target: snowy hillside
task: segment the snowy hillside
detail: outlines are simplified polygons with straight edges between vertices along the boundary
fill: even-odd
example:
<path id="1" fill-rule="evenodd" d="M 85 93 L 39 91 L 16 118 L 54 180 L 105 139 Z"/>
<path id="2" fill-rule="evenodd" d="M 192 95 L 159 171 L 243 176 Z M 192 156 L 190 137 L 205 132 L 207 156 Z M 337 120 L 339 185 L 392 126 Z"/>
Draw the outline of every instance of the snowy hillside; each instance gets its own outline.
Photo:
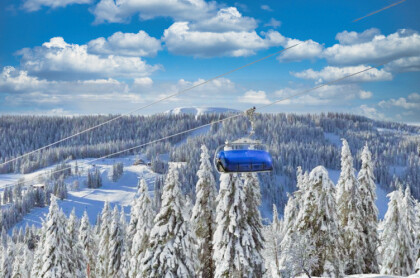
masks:
<path id="1" fill-rule="evenodd" d="M 240 112 L 242 112 L 239 110 L 226 108 L 214 107 L 179 107 L 166 111 L 165 114 L 175 115 L 184 114 L 189 114 L 199 116 L 197 115 L 210 114 L 233 113 Z"/>

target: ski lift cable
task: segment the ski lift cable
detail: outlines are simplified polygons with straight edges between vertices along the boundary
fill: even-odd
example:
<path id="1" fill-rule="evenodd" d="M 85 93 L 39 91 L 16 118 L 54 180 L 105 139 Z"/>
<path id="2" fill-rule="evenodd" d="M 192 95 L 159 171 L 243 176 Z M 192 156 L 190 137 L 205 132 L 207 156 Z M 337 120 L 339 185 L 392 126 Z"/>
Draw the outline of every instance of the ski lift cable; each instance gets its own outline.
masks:
<path id="1" fill-rule="evenodd" d="M 406 1 L 407 0 L 402 0 L 400 1 L 387 6 L 375 11 L 368 14 L 362 17 L 356 19 L 352 21 L 353 23 L 361 20 L 367 17 L 371 16 L 375 14 L 383 11 L 392 7 L 400 4 Z"/>
<path id="2" fill-rule="evenodd" d="M 185 93 L 198 87 L 220 78 L 228 75 L 262 61 L 286 51 L 295 47 L 303 43 L 304 42 L 300 42 L 273 53 L 244 65 L 221 74 L 184 89 L 172 94 L 147 104 L 143 106 L 117 116 L 110 119 L 104 122 L 88 128 L 58 140 L 54 142 L 39 148 L 16 157 L 1 163 L 0 162 L 0 167 L 17 160 L 58 144 L 98 128 L 121 118 L 152 106 L 156 104 L 174 97 Z"/>
<path id="3" fill-rule="evenodd" d="M 209 126 L 242 116 L 247 116 L 246 114 L 249 109 L 248 109 L 237 114 L 221 119 L 193 128 L 170 135 L 138 145 L 96 158 L 87 162 L 82 163 L 81 167 L 86 166 L 94 162 L 117 155 L 137 149 L 172 138 L 181 135 Z M 341 81 L 352 77 L 370 70 L 378 68 L 389 62 L 385 62 L 374 66 L 369 67 L 354 73 L 345 76 L 328 82 L 324 83 L 303 91 L 285 97 L 255 108 L 255 110 L 261 110 L 278 103 L 287 100 L 291 99 L 295 97 L 303 95 L 318 89 Z M 65 171 L 71 169 L 71 166 L 49 172 L 50 175 Z M 23 183 L 34 181 L 41 177 L 44 174 L 41 174 L 36 177 L 32 179 L 23 181 Z M 12 187 L 18 184 L 23 184 L 21 183 L 17 183 L 15 184 L 7 185 L 2 188 Z"/>

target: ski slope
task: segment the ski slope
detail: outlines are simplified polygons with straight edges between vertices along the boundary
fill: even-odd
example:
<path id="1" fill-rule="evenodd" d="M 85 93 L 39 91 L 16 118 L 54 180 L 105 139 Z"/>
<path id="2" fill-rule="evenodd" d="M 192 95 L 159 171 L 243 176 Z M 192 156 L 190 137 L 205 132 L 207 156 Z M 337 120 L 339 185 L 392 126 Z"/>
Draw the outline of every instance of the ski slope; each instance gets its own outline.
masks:
<path id="1" fill-rule="evenodd" d="M 146 165 L 132 165 L 137 157 L 131 156 L 113 159 L 106 159 L 96 162 L 95 166 L 100 170 L 103 183 L 103 186 L 99 188 L 87 188 L 84 183 L 87 176 L 87 168 L 81 168 L 83 164 L 86 160 L 78 160 L 78 164 L 81 169 L 81 175 L 68 177 L 65 182 L 71 185 L 75 180 L 79 181 L 80 190 L 69 190 L 67 199 L 59 201 L 59 205 L 67 216 L 74 208 L 77 216 L 81 218 L 85 210 L 87 211 L 91 224 L 95 224 L 97 215 L 101 212 L 105 201 L 110 202 L 111 206 L 117 205 L 123 206 L 128 217 L 130 211 L 131 203 L 134 198 L 137 191 L 137 186 L 139 178 L 145 178 L 149 188 L 149 193 L 153 196 L 155 178 L 159 175 L 154 172 Z M 33 225 L 40 227 L 45 216 L 48 212 L 48 206 L 41 208 L 36 208 L 24 216 L 22 221 L 19 222 L 14 226 L 18 228 L 28 225 Z M 112 165 L 117 162 L 122 162 L 124 166 L 124 173 L 118 181 L 114 182 L 108 177 L 112 170 Z M 10 182 L 16 181 L 22 177 L 29 180 L 28 176 L 32 177 L 37 174 L 44 173 L 53 168 L 48 166 L 48 170 L 44 169 L 27 175 L 0 175 L 0 180 Z M 73 160 L 70 164 L 73 166 L 75 163 Z"/>

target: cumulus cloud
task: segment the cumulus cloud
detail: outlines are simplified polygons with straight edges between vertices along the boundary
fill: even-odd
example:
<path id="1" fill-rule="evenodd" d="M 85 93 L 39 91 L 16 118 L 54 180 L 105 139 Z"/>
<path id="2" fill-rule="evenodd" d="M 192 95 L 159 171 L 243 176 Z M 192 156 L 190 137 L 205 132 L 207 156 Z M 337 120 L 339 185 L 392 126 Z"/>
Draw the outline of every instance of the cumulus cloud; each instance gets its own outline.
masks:
<path id="1" fill-rule="evenodd" d="M 23 9 L 29 12 L 37 11 L 37 10 L 41 9 L 42 6 L 53 8 L 65 7 L 72 4 L 89 4 L 93 2 L 93 0 L 25 0 L 22 6 Z"/>
<path id="2" fill-rule="evenodd" d="M 240 56 L 248 56 L 254 54 L 258 50 L 267 48 L 273 46 L 279 45 L 284 41 L 284 37 L 277 32 L 271 31 L 266 34 L 264 38 L 260 37 L 255 31 L 244 32 L 246 31 L 236 32 L 232 31 L 224 32 L 204 32 L 191 30 L 189 22 L 176 22 L 164 31 L 163 41 L 170 52 L 182 55 L 192 55 L 198 57 L 231 56 L 237 57 Z"/>
<path id="3" fill-rule="evenodd" d="M 238 31 L 247 31 L 255 29 L 257 26 L 256 20 L 250 17 L 242 16 L 242 14 L 238 11 L 236 7 L 227 7 L 219 10 L 216 15 L 207 19 L 200 20 L 192 24 L 191 25 L 191 29 L 201 31 L 215 32 Z"/>
<path id="4" fill-rule="evenodd" d="M 22 68 L 30 73 L 30 74 L 47 78 L 62 79 L 90 79 L 105 78 L 128 77 L 141 77 L 148 76 L 161 67 L 149 65 L 139 57 L 128 57 L 112 55 L 106 56 L 102 56 L 88 53 L 88 49 L 87 45 L 70 44 L 66 43 L 62 37 L 56 37 L 45 43 L 41 47 L 29 48 L 24 49 L 18 52 L 22 57 L 21 62 Z"/>
<path id="5" fill-rule="evenodd" d="M 324 50 L 323 57 L 325 57 L 330 64 L 337 65 L 349 65 L 387 62 L 406 57 L 420 56 L 420 34 L 411 30 L 403 29 L 387 36 L 376 34 L 368 41 L 363 42 L 360 38 L 363 35 L 355 35 L 356 39 L 347 38 L 347 40 L 340 38 L 341 41 L 346 41 L 346 44 L 337 44 Z M 347 37 L 344 34 L 343 37 Z M 366 35 L 365 37 L 370 37 Z"/>
<path id="6" fill-rule="evenodd" d="M 397 99 L 392 98 L 388 100 L 384 100 L 378 103 L 379 107 L 386 108 L 394 106 L 394 107 L 398 107 L 406 109 L 419 109 L 420 107 L 420 94 L 416 93 L 411 93 L 407 98 L 401 97 Z"/>
<path id="7" fill-rule="evenodd" d="M 207 2 L 203 0 L 175 0 L 171 1 L 163 0 L 156 0 L 152 1 L 148 0 L 121 0 L 117 1 L 111 0 L 100 0 L 95 7 L 91 10 L 95 17 L 95 23 L 101 23 L 105 22 L 118 23 L 129 21 L 133 15 L 138 14 L 140 18 L 145 20 L 157 17 L 170 17 L 176 20 L 199 20 L 204 18 L 208 18 L 208 15 L 215 10 L 216 6 L 215 2 Z"/>
<path id="8" fill-rule="evenodd" d="M 369 68 L 368 66 L 360 65 L 361 66 L 343 67 L 338 67 L 328 66 L 324 68 L 320 71 L 315 71 L 312 69 L 305 70 L 301 72 L 292 72 L 291 74 L 296 77 L 304 79 L 314 80 L 318 83 L 329 82 L 358 72 Z M 383 81 L 390 80 L 393 78 L 392 74 L 388 72 L 383 69 L 374 68 L 349 78 L 343 80 L 344 83 L 361 82 Z"/>
<path id="9" fill-rule="evenodd" d="M 146 57 L 155 56 L 158 51 L 162 49 L 160 41 L 158 39 L 151 37 L 145 32 L 141 30 L 137 33 L 127 33 L 117 32 L 112 35 L 106 39 L 102 37 L 93 40 L 88 43 L 88 52 L 94 54 L 109 55 L 132 56 L 139 56 Z"/>
<path id="10" fill-rule="evenodd" d="M 265 92 L 260 90 L 259 91 L 249 90 L 242 96 L 238 98 L 238 101 L 243 103 L 260 104 L 266 104 L 270 103 L 270 102 L 267 97 Z"/>
<path id="11" fill-rule="evenodd" d="M 327 85 L 306 94 L 299 96 L 294 97 L 294 95 L 298 94 L 308 89 L 309 88 L 286 88 L 276 91 L 275 94 L 280 99 L 289 98 L 278 103 L 281 105 L 306 105 L 310 106 L 323 105 L 329 105 L 333 104 L 335 105 L 342 104 L 340 105 L 348 104 L 349 100 L 363 99 L 367 99 L 373 96 L 372 92 L 363 90 L 358 86 L 354 84 L 347 84 L 343 85 Z"/>
<path id="12" fill-rule="evenodd" d="M 322 45 L 312 40 L 301 41 L 296 39 L 285 38 L 283 42 L 282 46 L 286 48 L 296 44 L 300 44 L 298 46 L 280 54 L 277 59 L 281 62 L 298 61 L 306 59 L 314 59 L 319 58 L 322 53 L 323 49 Z"/>
<path id="13" fill-rule="evenodd" d="M 361 33 L 356 33 L 358 32 L 352 31 L 351 32 L 345 31 L 341 32 L 336 35 L 336 39 L 343 45 L 350 45 L 363 43 L 371 41 L 375 36 L 380 35 L 380 30 L 376 28 L 370 28 Z"/>
<path id="14" fill-rule="evenodd" d="M 15 93 L 24 91 L 28 89 L 40 89 L 48 85 L 48 81 L 38 79 L 37 77 L 29 76 L 27 72 L 22 70 L 19 70 L 11 66 L 6 66 L 8 67 L 4 67 L 0 75 L 0 89 L 15 92 Z"/>
<path id="15" fill-rule="evenodd" d="M 395 72 L 409 72 L 420 71 L 420 56 L 414 56 L 416 57 L 411 57 L 401 58 L 393 61 L 385 65 L 385 69 L 388 71 Z"/>

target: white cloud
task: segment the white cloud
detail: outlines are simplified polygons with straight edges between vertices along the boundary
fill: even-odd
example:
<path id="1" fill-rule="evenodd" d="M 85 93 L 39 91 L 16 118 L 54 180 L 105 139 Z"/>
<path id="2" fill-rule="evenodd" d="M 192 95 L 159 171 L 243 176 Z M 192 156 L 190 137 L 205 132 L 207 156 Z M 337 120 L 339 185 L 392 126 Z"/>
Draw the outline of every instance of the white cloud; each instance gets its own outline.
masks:
<path id="1" fill-rule="evenodd" d="M 267 11 L 273 11 L 270 6 L 265 4 L 266 5 L 261 5 L 261 9 Z"/>
<path id="2" fill-rule="evenodd" d="M 156 55 L 158 51 L 162 49 L 160 41 L 158 39 L 151 37 L 144 31 L 141 30 L 137 33 L 127 33 L 117 32 L 112 35 L 106 39 L 102 37 L 93 40 L 88 43 L 88 52 L 94 54 L 110 55 L 131 56 L 148 56 L 148 57 Z"/>
<path id="3" fill-rule="evenodd" d="M 271 18 L 269 22 L 263 25 L 266 27 L 270 27 L 277 28 L 281 26 L 281 21 L 277 20 L 273 18 Z"/>
<path id="4" fill-rule="evenodd" d="M 303 92 L 310 88 L 286 88 L 276 91 L 275 95 L 279 97 L 279 99 L 289 98 L 285 100 L 278 103 L 281 105 L 292 105 L 290 104 L 299 105 L 309 106 L 324 105 L 349 105 L 349 100 L 363 99 L 367 99 L 372 97 L 372 92 L 363 90 L 358 86 L 354 84 L 347 84 L 343 85 L 327 85 L 312 91 L 300 96 L 293 96 Z"/>
<path id="5" fill-rule="evenodd" d="M 416 32 L 411 30 L 403 29 L 387 36 L 376 34 L 374 36 L 370 41 L 351 44 L 337 44 L 324 50 L 323 55 L 331 65 L 348 65 L 372 63 L 381 63 L 406 57 L 420 56 L 420 35 Z"/>
<path id="6" fill-rule="evenodd" d="M 231 31 L 219 33 L 213 32 L 203 32 L 191 30 L 188 22 L 176 22 L 164 31 L 163 41 L 170 52 L 182 55 L 190 55 L 200 57 L 227 56 L 246 56 L 254 54 L 258 50 L 267 48 L 271 46 L 279 45 L 284 41 L 284 37 L 275 31 L 271 31 L 265 34 L 265 38 L 260 37 L 255 31 L 245 32 L 246 31 L 237 32 Z"/>
<path id="7" fill-rule="evenodd" d="M 215 2 L 207 2 L 203 0 L 174 0 L 170 1 L 164 0 L 121 0 L 117 1 L 111 0 L 100 0 L 95 7 L 91 10 L 95 17 L 95 23 L 112 22 L 116 23 L 127 22 L 133 15 L 138 14 L 140 18 L 145 20 L 157 17 L 170 17 L 176 20 L 200 20 L 204 18 L 208 18 L 209 13 L 213 12 L 216 6 Z"/>
<path id="8" fill-rule="evenodd" d="M 414 56 L 416 57 L 411 57 L 401 58 L 393 61 L 385 65 L 385 69 L 388 71 L 397 72 L 407 72 L 420 71 L 420 56 Z"/>
<path id="9" fill-rule="evenodd" d="M 191 24 L 191 30 L 204 31 L 212 32 L 216 32 L 237 31 L 237 32 L 254 30 L 257 26 L 256 20 L 250 17 L 242 16 L 242 14 L 238 11 L 236 7 L 227 7 L 219 10 L 216 15 L 207 19 L 203 19 Z"/>
<path id="10" fill-rule="evenodd" d="M 281 62 L 298 61 L 306 59 L 314 59 L 319 58 L 322 53 L 323 49 L 322 45 L 312 40 L 301 41 L 296 39 L 291 39 L 287 38 L 283 43 L 282 46 L 286 48 L 296 44 L 300 44 L 299 45 L 289 50 L 282 53 L 276 58 Z"/>
<path id="11" fill-rule="evenodd" d="M 153 80 L 149 77 L 145 77 L 141 78 L 135 78 L 134 81 L 134 85 L 136 85 L 142 87 L 151 87 L 153 84 Z"/>
<path id="12" fill-rule="evenodd" d="M 398 107 L 409 110 L 410 109 L 415 109 L 419 110 L 420 108 L 420 94 L 416 93 L 411 93 L 407 98 L 401 97 L 397 99 L 392 98 L 388 100 L 383 100 L 378 103 L 378 105 L 382 108 L 388 108 L 394 106 L 394 107 Z"/>
<path id="13" fill-rule="evenodd" d="M 364 105 L 360 105 L 355 111 L 356 113 L 360 114 L 369 118 L 380 120 L 388 120 L 384 113 L 379 112 L 376 108 L 363 104 Z"/>
<path id="14" fill-rule="evenodd" d="M 22 7 L 24 9 L 27 11 L 31 12 L 39 10 L 43 6 L 53 8 L 65 7 L 72 4 L 89 4 L 93 2 L 93 0 L 25 0 Z"/>
<path id="15" fill-rule="evenodd" d="M 39 80 L 37 77 L 29 76 L 26 71 L 19 70 L 11 66 L 6 66 L 8 67 L 4 67 L 0 75 L 0 89 L 5 90 L 9 90 L 13 92 L 19 92 L 34 88 L 39 89 L 44 87 L 49 83 L 45 80 Z"/>
<path id="16" fill-rule="evenodd" d="M 375 28 L 370 28 L 361 33 L 356 33 L 358 32 L 352 31 L 351 32 L 345 31 L 341 32 L 336 35 L 336 39 L 340 42 L 341 45 L 350 45 L 363 43 L 371 41 L 375 36 L 380 35 L 380 33 L 379 29 Z"/>
<path id="17" fill-rule="evenodd" d="M 360 65 L 361 66 L 343 67 L 336 67 L 328 66 L 324 68 L 320 71 L 315 71 L 312 69 L 305 70 L 301 72 L 291 72 L 292 75 L 299 78 L 306 79 L 314 80 L 318 83 L 329 82 L 358 72 L 369 68 L 368 66 Z M 388 80 L 392 80 L 393 77 L 391 73 L 388 72 L 383 69 L 374 68 L 364 72 L 348 78 L 342 81 L 345 83 L 361 82 L 383 81 Z"/>
<path id="18" fill-rule="evenodd" d="M 267 97 L 265 92 L 260 90 L 259 91 L 249 90 L 242 96 L 238 98 L 238 101 L 243 103 L 260 104 L 266 104 L 270 103 L 270 102 Z"/>
<path id="19" fill-rule="evenodd" d="M 18 53 L 22 56 L 21 63 L 22 68 L 31 74 L 48 78 L 61 79 L 91 79 L 104 78 L 127 77 L 141 77 L 148 76 L 153 72 L 160 68 L 160 66 L 153 66 L 149 65 L 139 57 L 127 57 L 111 55 L 107 56 L 100 56 L 88 53 L 87 49 L 87 45 L 67 44 L 62 37 L 56 37 L 45 43 L 40 47 L 36 47 L 32 49 L 27 48 L 22 50 Z"/>

